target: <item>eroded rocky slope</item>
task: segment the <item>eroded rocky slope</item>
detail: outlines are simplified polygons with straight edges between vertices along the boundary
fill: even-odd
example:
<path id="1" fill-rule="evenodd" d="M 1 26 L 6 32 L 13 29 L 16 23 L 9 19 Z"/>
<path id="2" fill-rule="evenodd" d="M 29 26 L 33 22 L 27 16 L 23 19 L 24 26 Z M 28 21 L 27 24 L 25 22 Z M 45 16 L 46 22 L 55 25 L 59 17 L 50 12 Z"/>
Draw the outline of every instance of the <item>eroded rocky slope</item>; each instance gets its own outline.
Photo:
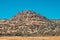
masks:
<path id="1" fill-rule="evenodd" d="M 45 17 L 34 12 L 29 10 L 25 11 L 23 11 L 19 13 L 14 17 L 10 19 L 6 20 L 0 20 L 0 35 L 3 36 L 59 36 L 60 34 L 60 24 L 57 23 L 48 19 Z"/>

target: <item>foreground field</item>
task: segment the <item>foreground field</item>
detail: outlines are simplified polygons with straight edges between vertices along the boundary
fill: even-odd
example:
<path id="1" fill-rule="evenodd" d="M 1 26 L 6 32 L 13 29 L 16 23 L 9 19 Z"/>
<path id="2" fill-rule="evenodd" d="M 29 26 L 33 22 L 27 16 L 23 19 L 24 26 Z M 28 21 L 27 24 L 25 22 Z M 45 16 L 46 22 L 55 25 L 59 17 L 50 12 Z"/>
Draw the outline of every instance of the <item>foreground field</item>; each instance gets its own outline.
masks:
<path id="1" fill-rule="evenodd" d="M 7 37 L 9 36 L 5 37 L 0 37 L 0 40 L 60 40 L 60 35 L 58 38 L 57 36 L 53 37 L 18 37 L 20 36 L 16 37 L 17 36 L 13 37 Z"/>

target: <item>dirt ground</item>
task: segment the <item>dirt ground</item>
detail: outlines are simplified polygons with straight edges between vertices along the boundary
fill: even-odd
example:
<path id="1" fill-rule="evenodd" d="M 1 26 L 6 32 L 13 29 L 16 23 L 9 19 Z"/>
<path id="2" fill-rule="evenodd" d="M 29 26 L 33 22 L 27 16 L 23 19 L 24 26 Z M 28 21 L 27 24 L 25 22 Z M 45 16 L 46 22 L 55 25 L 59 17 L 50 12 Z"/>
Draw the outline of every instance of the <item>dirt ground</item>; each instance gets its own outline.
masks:
<path id="1" fill-rule="evenodd" d="M 6 36 L 7 37 L 3 36 L 5 37 L 0 37 L 0 40 L 60 40 L 60 36 L 50 37 L 20 37 L 18 36 L 19 37 L 15 36 L 12 37 L 11 35 L 10 37 Z"/>

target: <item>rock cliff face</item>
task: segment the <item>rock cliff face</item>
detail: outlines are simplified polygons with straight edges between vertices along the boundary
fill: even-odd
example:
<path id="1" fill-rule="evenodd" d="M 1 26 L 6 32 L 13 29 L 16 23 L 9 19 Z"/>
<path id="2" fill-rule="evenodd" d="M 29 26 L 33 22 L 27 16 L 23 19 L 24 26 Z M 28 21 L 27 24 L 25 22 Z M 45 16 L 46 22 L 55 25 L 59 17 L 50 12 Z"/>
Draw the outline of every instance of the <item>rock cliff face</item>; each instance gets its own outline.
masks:
<path id="1" fill-rule="evenodd" d="M 0 20 L 0 36 L 59 36 L 60 34 L 60 24 L 57 23 L 48 19 L 45 17 L 34 12 L 30 10 L 26 10 L 28 11 L 23 11 L 19 13 L 14 17 L 8 20 Z"/>

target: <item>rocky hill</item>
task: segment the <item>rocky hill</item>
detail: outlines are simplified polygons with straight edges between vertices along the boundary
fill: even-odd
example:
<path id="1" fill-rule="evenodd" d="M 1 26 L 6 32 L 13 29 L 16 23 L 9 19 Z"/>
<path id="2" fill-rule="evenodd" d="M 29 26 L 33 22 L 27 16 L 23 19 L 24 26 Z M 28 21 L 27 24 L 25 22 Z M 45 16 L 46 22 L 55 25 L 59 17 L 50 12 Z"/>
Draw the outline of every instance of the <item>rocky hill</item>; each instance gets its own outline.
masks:
<path id="1" fill-rule="evenodd" d="M 37 12 L 34 12 L 30 10 L 25 10 L 27 11 L 23 11 L 17 14 L 17 15 L 10 19 L 6 20 L 0 20 L 0 36 L 59 36 L 60 34 L 60 24 L 55 22 L 56 21 L 52 21 L 41 15 L 36 13 Z"/>

